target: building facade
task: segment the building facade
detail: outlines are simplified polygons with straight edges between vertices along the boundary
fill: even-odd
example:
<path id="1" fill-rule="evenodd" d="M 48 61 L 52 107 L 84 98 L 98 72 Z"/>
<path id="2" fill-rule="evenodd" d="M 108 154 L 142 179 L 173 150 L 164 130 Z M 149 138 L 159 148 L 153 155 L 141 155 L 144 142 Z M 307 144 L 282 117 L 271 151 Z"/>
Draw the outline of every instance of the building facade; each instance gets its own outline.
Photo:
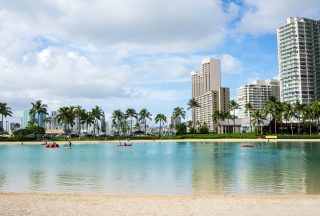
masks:
<path id="1" fill-rule="evenodd" d="M 230 97 L 230 93 L 229 88 L 221 88 L 221 77 L 220 60 L 218 59 L 209 58 L 202 60 L 202 67 L 201 72 L 195 71 L 191 72 L 192 88 L 192 97 L 199 103 L 200 107 L 194 108 L 192 110 L 192 121 L 196 123 L 202 124 L 206 123 L 211 131 L 213 127 L 212 115 L 216 109 L 224 112 L 228 110 L 229 106 Z"/>
<path id="2" fill-rule="evenodd" d="M 249 117 L 249 113 L 245 110 L 245 104 L 250 103 L 251 103 L 254 108 L 257 109 L 264 109 L 265 106 L 270 96 L 274 96 L 280 100 L 280 85 L 279 80 L 272 79 L 270 80 L 256 80 L 249 84 L 244 85 L 237 89 L 237 102 L 239 106 L 239 112 L 238 114 L 239 118 Z"/>
<path id="3" fill-rule="evenodd" d="M 291 103 L 298 101 L 302 104 L 309 104 L 320 99 L 320 20 L 313 20 L 305 18 L 295 17 L 294 18 L 290 17 L 285 25 L 277 29 L 278 53 L 280 77 L 281 97 L 281 101 Z"/>
<path id="4" fill-rule="evenodd" d="M 202 124 L 206 123 L 207 124 L 209 129 L 213 130 L 214 127 L 212 115 L 217 110 L 221 112 L 227 112 L 229 109 L 230 93 L 229 88 L 219 88 L 218 90 L 214 91 L 208 91 L 204 94 L 197 97 L 196 98 L 197 102 L 199 103 L 200 107 L 195 108 L 195 119 L 193 119 L 194 122 Z"/>

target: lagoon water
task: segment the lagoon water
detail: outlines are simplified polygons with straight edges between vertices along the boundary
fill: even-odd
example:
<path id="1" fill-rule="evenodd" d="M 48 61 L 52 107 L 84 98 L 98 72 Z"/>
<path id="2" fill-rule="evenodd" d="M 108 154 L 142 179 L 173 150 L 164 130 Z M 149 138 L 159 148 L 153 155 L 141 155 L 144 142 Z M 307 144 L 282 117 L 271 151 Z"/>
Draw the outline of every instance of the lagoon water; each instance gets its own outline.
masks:
<path id="1" fill-rule="evenodd" d="M 241 143 L 195 143 L 189 142 L 181 143 L 156 143 L 134 143 L 132 147 L 119 147 L 114 144 L 85 144 L 73 145 L 71 149 L 66 146 L 55 149 L 47 149 L 42 145 L 17 145 L 13 146 L 5 145 L 0 145 L 0 192 L 40 192 L 73 193 L 126 194 L 159 194 L 170 195 L 174 194 L 197 195 L 236 194 L 256 194 L 260 195 L 279 194 L 320 194 L 320 143 L 300 142 L 288 143 L 284 142 L 272 143 L 258 143 L 256 148 L 247 148 L 241 147 Z"/>

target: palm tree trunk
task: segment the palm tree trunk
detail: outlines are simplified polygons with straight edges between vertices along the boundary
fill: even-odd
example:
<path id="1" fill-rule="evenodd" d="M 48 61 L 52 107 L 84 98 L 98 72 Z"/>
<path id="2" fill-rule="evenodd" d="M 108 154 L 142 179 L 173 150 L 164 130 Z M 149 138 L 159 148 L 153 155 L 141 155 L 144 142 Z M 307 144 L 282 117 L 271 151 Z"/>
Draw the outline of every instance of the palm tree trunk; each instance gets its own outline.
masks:
<path id="1" fill-rule="evenodd" d="M 145 136 L 146 134 L 146 119 L 144 120 L 145 128 Z"/>
<path id="2" fill-rule="evenodd" d="M 249 121 L 250 125 L 250 133 L 252 133 L 252 128 L 251 117 L 251 113 L 249 111 L 249 119 L 250 123 Z"/>
<path id="3" fill-rule="evenodd" d="M 131 127 L 130 132 L 131 137 L 133 135 L 132 132 L 132 118 L 131 116 L 130 129 Z"/>
<path id="4" fill-rule="evenodd" d="M 233 133 L 235 133 L 235 110 L 234 110 L 233 123 Z"/>
<path id="5" fill-rule="evenodd" d="M 269 123 L 269 134 L 273 133 L 271 131 L 271 114 L 269 120 L 270 120 Z"/>
<path id="6" fill-rule="evenodd" d="M 274 128 L 275 134 L 277 134 L 276 121 L 276 116 L 274 117 L 275 123 L 274 122 L 275 130 Z"/>
<path id="7" fill-rule="evenodd" d="M 291 135 L 293 135 L 293 124 L 291 120 Z"/>
<path id="8" fill-rule="evenodd" d="M 1 115 L 2 117 L 2 129 L 4 132 L 4 125 L 3 118 L 3 114 Z"/>
<path id="9" fill-rule="evenodd" d="M 310 118 L 309 128 L 309 132 L 310 136 L 312 132 L 311 130 L 311 126 L 312 122 Z"/>
<path id="10" fill-rule="evenodd" d="M 161 138 L 161 119 L 160 121 L 160 125 L 159 138 Z"/>
<path id="11" fill-rule="evenodd" d="M 298 133 L 300 136 L 300 118 L 298 118 Z"/>

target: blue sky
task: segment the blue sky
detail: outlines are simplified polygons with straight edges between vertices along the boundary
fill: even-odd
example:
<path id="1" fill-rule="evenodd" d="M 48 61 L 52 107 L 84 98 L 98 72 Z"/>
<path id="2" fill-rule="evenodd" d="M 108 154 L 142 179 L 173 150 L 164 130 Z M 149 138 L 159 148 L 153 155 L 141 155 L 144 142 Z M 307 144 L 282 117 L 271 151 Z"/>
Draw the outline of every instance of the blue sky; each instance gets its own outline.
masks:
<path id="1" fill-rule="evenodd" d="M 160 112 L 169 115 L 176 106 L 187 108 L 186 104 L 191 96 L 191 87 L 190 72 L 201 68 L 201 59 L 210 57 L 220 58 L 222 67 L 222 85 L 231 89 L 231 97 L 236 100 L 236 88 L 255 79 L 268 79 L 278 77 L 276 28 L 284 24 L 288 16 L 301 16 L 320 20 L 319 0 L 267 0 L 230 0 L 226 1 L 214 0 L 178 0 L 173 2 L 168 0 L 128 0 L 124 1 L 114 0 L 58 0 L 54 1 L 46 0 L 12 0 L 8 1 L 0 0 L 0 90 L 0 101 L 6 102 L 15 111 L 13 120 L 19 121 L 23 110 L 29 109 L 31 102 L 39 99 L 48 105 L 49 112 L 62 106 L 80 105 L 89 110 L 97 104 L 109 115 L 116 109 L 134 108 L 138 110 L 145 107 L 155 115 Z"/>

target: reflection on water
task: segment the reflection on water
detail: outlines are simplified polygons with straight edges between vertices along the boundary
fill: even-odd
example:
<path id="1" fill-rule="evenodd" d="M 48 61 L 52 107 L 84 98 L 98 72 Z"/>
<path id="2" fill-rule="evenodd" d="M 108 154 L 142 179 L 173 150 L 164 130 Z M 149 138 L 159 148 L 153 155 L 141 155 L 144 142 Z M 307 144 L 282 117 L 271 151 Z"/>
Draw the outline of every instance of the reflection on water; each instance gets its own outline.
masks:
<path id="1" fill-rule="evenodd" d="M 38 191 L 43 190 L 43 188 L 45 184 L 45 176 L 46 178 L 44 171 L 40 170 L 31 170 L 29 176 L 30 186 L 30 190 L 33 191 Z"/>
<path id="2" fill-rule="evenodd" d="M 131 147 L 124 148 L 113 145 L 74 145 L 73 148 L 46 149 L 42 146 L 0 146 L 0 191 L 36 191 L 59 192 L 109 193 L 122 194 L 223 194 L 320 194 L 320 144 L 316 143 L 256 143 L 258 148 L 243 148 L 240 143 L 189 143 L 143 143 L 135 144 Z"/>

